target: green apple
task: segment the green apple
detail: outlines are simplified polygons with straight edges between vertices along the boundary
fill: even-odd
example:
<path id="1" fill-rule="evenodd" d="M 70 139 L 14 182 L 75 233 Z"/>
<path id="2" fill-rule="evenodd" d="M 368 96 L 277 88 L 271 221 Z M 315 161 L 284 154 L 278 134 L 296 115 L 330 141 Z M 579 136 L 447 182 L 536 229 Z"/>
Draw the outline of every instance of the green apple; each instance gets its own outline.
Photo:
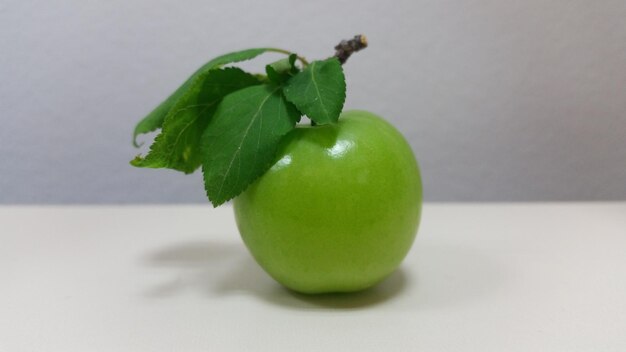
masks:
<path id="1" fill-rule="evenodd" d="M 242 239 L 260 266 L 276 280 L 290 289 L 304 293 L 348 292 L 361 290 L 376 284 L 394 271 L 407 254 L 414 240 L 420 220 L 422 196 L 421 178 L 417 162 L 408 143 L 394 127 L 380 117 L 366 111 L 349 111 L 342 113 L 337 124 L 311 127 L 299 126 L 286 136 L 274 166 L 234 200 L 235 217 Z"/>

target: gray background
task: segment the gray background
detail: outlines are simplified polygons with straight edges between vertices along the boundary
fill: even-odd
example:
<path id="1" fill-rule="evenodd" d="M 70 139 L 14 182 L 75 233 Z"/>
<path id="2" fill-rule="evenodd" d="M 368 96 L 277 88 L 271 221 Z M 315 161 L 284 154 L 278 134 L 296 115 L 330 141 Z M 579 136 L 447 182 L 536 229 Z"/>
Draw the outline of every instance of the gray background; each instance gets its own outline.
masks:
<path id="1" fill-rule="evenodd" d="M 294 50 L 311 59 L 330 56 L 337 41 L 361 32 L 368 35 L 371 47 L 351 59 L 345 67 L 349 88 L 346 108 L 361 108 L 383 115 L 401 130 L 413 146 L 422 168 L 427 201 L 626 200 L 626 4 L 625 0 L 427 1 L 206 1 L 3 1 L 0 7 L 0 203 L 80 203 L 205 202 L 200 174 L 186 177 L 170 170 L 146 170 L 129 167 L 128 162 L 137 152 L 130 145 L 131 131 L 136 123 L 202 63 L 219 54 L 248 47 L 273 46 Z M 268 56 L 246 67 L 257 68 L 276 57 Z"/>

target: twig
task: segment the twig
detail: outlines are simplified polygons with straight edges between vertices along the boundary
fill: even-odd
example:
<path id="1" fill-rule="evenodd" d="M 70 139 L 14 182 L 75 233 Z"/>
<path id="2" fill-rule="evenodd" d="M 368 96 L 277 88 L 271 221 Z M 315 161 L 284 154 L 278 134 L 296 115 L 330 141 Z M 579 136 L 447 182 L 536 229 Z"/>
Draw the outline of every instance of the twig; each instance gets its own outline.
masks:
<path id="1" fill-rule="evenodd" d="M 353 39 L 347 40 L 342 40 L 339 44 L 335 46 L 336 52 L 334 57 L 337 57 L 341 64 L 344 64 L 352 54 L 363 49 L 367 47 L 367 38 L 363 35 L 356 35 Z"/>

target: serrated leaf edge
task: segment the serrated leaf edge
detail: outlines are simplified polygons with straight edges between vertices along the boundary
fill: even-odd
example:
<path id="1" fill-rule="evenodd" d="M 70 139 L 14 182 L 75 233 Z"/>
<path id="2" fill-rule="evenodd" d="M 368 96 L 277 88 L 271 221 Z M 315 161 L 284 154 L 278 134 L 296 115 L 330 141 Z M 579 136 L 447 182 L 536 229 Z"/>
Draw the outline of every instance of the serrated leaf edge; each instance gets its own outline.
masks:
<path id="1" fill-rule="evenodd" d="M 338 120 L 338 118 L 345 105 L 346 95 L 345 87 L 346 85 L 345 76 L 342 70 L 341 81 L 343 84 L 344 88 L 342 91 L 341 104 L 336 118 L 332 118 L 328 111 L 327 104 L 321 103 L 323 109 L 326 116 L 326 120 L 330 121 L 330 123 L 336 123 Z M 320 101 L 323 101 L 320 90 L 314 75 L 313 76 L 313 71 L 316 65 L 320 62 L 331 60 L 338 60 L 335 58 L 331 58 L 326 60 L 319 60 L 311 62 L 304 70 L 297 74 L 302 74 L 307 70 L 311 77 L 311 80 L 314 84 L 317 97 Z M 312 120 L 317 120 L 307 114 L 290 98 L 288 94 L 284 94 L 285 98 L 291 103 L 295 105 L 301 112 Z M 326 122 L 316 121 L 320 125 L 326 124 Z M 310 104 L 305 104 L 303 105 L 307 106 Z M 290 90 L 287 86 L 288 92 Z"/>
<path id="2" fill-rule="evenodd" d="M 251 48 L 227 53 L 214 58 L 200 67 L 180 86 L 147 115 L 136 125 L 133 134 L 133 138 L 132 142 L 133 146 L 137 148 L 141 147 L 145 143 L 137 143 L 137 137 L 141 134 L 146 134 L 161 129 L 167 116 L 172 108 L 176 105 L 177 101 L 181 99 L 189 88 L 193 80 L 198 78 L 199 75 L 206 71 L 207 72 L 213 69 L 221 67 L 228 64 L 241 62 L 253 59 L 266 52 L 270 49 L 268 48 Z M 145 131 L 139 132 L 139 127 L 153 112 L 158 110 L 158 109 L 175 95 L 179 94 L 181 96 L 167 104 L 165 115 L 160 123 L 161 126 L 155 127 Z M 225 57 L 230 56 L 247 51 L 258 51 L 251 56 L 240 59 L 223 61 Z"/>

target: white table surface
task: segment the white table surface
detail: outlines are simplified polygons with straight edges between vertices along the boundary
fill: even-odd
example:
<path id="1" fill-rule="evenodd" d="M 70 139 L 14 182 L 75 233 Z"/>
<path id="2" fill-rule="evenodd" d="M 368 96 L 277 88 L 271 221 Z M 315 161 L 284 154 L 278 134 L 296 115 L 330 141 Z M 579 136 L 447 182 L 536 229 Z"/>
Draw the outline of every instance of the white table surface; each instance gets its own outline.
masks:
<path id="1" fill-rule="evenodd" d="M 140 206 L 0 207 L 0 351 L 116 351 L 413 351 L 626 351 L 626 203 L 528 204 L 426 204 L 417 242 L 399 271 L 378 287 L 360 294 L 310 297 L 291 293 L 272 281 L 252 260 L 239 238 L 230 207 L 213 209 L 208 206 Z"/>

